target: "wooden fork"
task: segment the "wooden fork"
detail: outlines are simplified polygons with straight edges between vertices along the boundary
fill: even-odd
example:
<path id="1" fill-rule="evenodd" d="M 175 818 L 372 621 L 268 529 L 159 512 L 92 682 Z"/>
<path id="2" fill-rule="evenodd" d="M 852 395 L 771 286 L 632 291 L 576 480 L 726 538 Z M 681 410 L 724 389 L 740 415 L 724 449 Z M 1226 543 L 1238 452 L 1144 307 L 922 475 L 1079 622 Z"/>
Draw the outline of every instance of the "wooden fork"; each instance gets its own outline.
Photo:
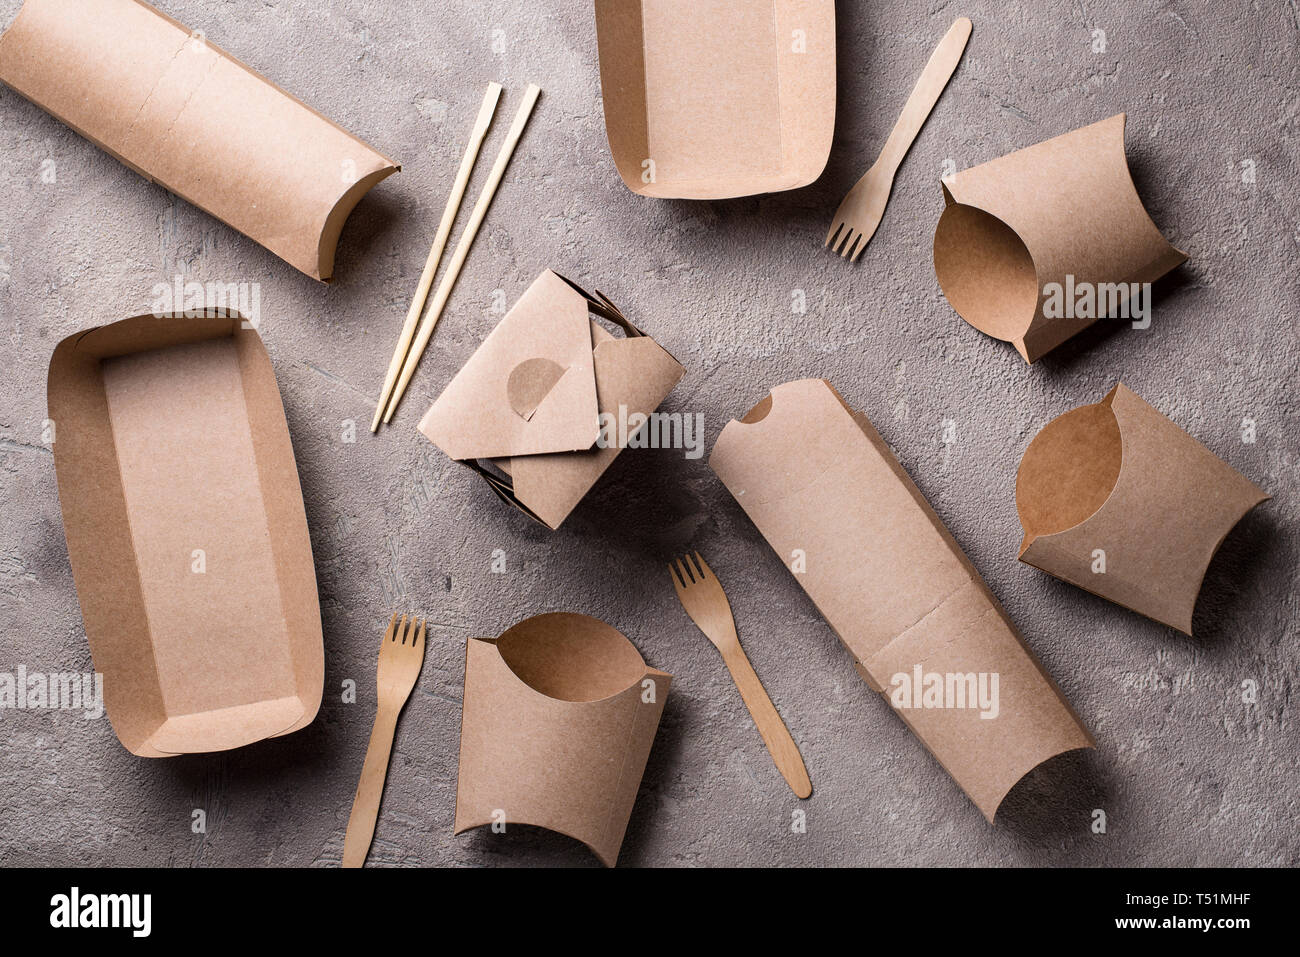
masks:
<path id="1" fill-rule="evenodd" d="M 384 635 L 378 657 L 377 676 L 377 713 L 346 833 L 342 867 L 362 867 L 372 842 L 398 719 L 419 677 L 425 655 L 425 621 L 402 615 L 400 623 L 395 612 Z"/>
<path id="2" fill-rule="evenodd" d="M 721 654 L 776 766 L 798 798 L 808 798 L 812 792 L 811 783 L 798 748 L 755 672 L 740 644 L 729 602 L 719 582 L 697 551 L 693 562 L 689 555 L 669 566 L 677 596 L 690 617 Z"/>
<path id="3" fill-rule="evenodd" d="M 953 25 L 933 53 L 905 106 L 877 160 L 864 176 L 855 184 L 839 206 L 824 244 L 843 257 L 856 261 L 880 225 L 898 168 L 960 62 L 972 30 L 971 20 L 961 17 Z"/>

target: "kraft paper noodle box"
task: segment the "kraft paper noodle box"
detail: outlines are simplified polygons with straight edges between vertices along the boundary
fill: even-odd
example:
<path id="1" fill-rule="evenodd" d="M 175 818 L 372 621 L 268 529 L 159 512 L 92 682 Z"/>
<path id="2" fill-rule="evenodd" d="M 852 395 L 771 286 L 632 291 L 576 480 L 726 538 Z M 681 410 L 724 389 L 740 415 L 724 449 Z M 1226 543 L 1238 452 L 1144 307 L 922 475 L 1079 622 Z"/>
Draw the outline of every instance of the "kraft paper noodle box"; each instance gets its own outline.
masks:
<path id="1" fill-rule="evenodd" d="M 1026 449 L 1016 478 L 1016 500 L 1024 535 L 1019 560 L 1190 635 L 1195 604 L 1207 567 L 1226 535 L 1246 513 L 1270 497 L 1121 383 L 1098 403 L 1074 409 L 1047 423 Z"/>
<path id="2" fill-rule="evenodd" d="M 313 278 L 328 281 L 333 272 L 336 245 L 346 219 L 364 193 L 400 167 L 191 30 L 140 0 L 26 0 L 15 21 L 0 39 L 0 80 L 142 175 L 240 231 Z"/>
<path id="3" fill-rule="evenodd" d="M 314 720 L 324 688 L 322 632 L 310 538 L 290 437 L 273 369 L 258 334 L 236 314 L 221 317 L 141 316 L 71 335 L 56 347 L 49 368 L 48 403 L 55 430 L 54 462 L 69 557 L 95 669 L 102 674 L 106 713 L 123 746 L 148 758 L 230 749 L 299 729 Z"/>
<path id="4" fill-rule="evenodd" d="M 1188 258 L 1164 239 L 1144 208 L 1129 172 L 1124 146 L 1125 114 L 1119 115 L 953 175 L 942 182 L 946 205 L 933 238 L 936 276 L 950 304 L 965 321 L 986 334 L 1012 343 L 1027 362 L 1035 361 L 1112 310 L 1129 311 L 1128 293 L 1160 278 Z M 1080 291 L 1066 300 L 1065 290 Z"/>
<path id="5" fill-rule="evenodd" d="M 897 712 L 990 822 L 1010 789 L 1033 768 L 1064 751 L 1092 747 L 1094 742 L 972 565 L 866 417 L 852 411 L 828 382 L 811 378 L 779 386 L 742 418 L 725 425 L 708 462 L 783 561 L 802 556 L 795 577 L 855 659 L 857 670 L 874 690 L 892 696 L 899 674 L 908 686 L 917 671 L 950 675 L 999 675 L 997 717 L 982 717 L 980 708 L 897 708 Z"/>
<path id="6" fill-rule="evenodd" d="M 591 296 L 549 269 L 537 278 L 456 375 L 419 423 L 418 430 L 454 459 L 477 470 L 501 498 L 554 531 L 621 453 L 623 441 L 635 438 L 621 434 L 602 447 L 596 444 L 602 433 L 601 421 L 630 422 L 652 414 L 685 374 L 682 366 L 650 337 L 642 333 L 599 293 Z M 624 335 L 614 336 L 597 319 L 612 323 Z"/>
<path id="7" fill-rule="evenodd" d="M 471 639 L 467 642 L 459 767 L 454 833 L 496 822 L 542 826 L 584 842 L 607 867 L 615 865 L 673 677 L 648 667 L 633 644 L 616 629 L 590 616 L 555 612 L 523 620 L 495 639 Z"/>

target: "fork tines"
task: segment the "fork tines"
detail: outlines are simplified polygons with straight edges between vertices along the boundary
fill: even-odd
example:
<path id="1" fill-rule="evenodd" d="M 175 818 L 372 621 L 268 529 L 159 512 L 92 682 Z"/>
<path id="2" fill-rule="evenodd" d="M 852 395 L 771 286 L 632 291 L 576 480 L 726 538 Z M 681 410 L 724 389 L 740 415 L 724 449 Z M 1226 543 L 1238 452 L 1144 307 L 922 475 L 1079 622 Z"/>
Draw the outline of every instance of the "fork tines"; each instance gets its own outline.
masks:
<path id="1" fill-rule="evenodd" d="M 404 645 L 408 644 L 409 637 L 411 646 L 424 637 L 426 621 L 413 616 L 401 615 L 400 624 L 398 620 L 400 613 L 394 612 L 384 636 L 384 641 Z"/>
<path id="2" fill-rule="evenodd" d="M 696 564 L 692 564 L 692 556 L 688 554 L 676 559 L 669 565 L 670 571 L 674 577 L 674 581 L 684 588 L 706 581 L 710 575 L 710 571 L 707 565 L 697 551 L 694 555 L 694 560 Z"/>
<path id="3" fill-rule="evenodd" d="M 828 247 L 843 258 L 850 258 L 854 261 L 861 253 L 866 244 L 861 241 L 863 235 L 861 231 L 855 229 L 845 221 L 837 218 L 824 243 L 824 247 Z"/>

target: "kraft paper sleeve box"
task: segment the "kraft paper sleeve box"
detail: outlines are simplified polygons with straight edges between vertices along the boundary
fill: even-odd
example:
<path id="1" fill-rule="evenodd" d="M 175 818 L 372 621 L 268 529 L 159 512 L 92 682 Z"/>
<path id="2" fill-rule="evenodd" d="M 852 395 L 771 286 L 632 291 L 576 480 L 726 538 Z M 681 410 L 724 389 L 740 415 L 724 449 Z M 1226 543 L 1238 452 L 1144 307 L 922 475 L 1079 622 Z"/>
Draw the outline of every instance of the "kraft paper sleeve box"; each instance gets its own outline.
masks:
<path id="1" fill-rule="evenodd" d="M 467 645 L 460 754 L 454 833 L 494 823 L 539 825 L 584 842 L 607 867 L 615 865 L 673 677 L 648 667 L 633 644 L 617 630 L 599 620 L 581 614 L 553 613 L 527 618 L 495 639 L 470 639 Z"/>
<path id="2" fill-rule="evenodd" d="M 209 318 L 140 316 L 75 334 L 57 345 L 49 366 L 48 411 L 55 428 L 54 459 L 68 552 L 95 669 L 102 674 L 106 713 L 124 747 L 145 758 L 224 750 L 298 730 L 314 719 L 324 686 L 322 631 L 310 538 L 289 432 L 270 360 L 257 333 L 233 315 Z"/>
<path id="3" fill-rule="evenodd" d="M 946 206 L 933 239 L 936 276 L 950 304 L 964 320 L 987 335 L 1010 342 L 1030 364 L 1099 319 L 1130 315 L 1130 295 L 1135 286 L 1156 281 L 1188 258 L 1165 240 L 1145 210 L 1129 172 L 1124 143 L 1126 115 L 1119 115 L 958 173 L 942 181 Z M 1059 288 L 1059 297 L 1047 292 Z"/>
<path id="4" fill-rule="evenodd" d="M 632 426 L 653 412 L 685 374 L 681 365 L 651 338 L 638 331 L 604 296 L 593 297 L 550 270 L 539 276 L 468 361 L 421 420 L 419 430 L 447 454 L 480 472 L 499 496 L 554 531 L 619 455 L 623 441 L 636 442 Z M 611 322 L 625 334 L 616 337 L 591 316 Z"/>
<path id="5" fill-rule="evenodd" d="M 180 23 L 139 0 L 28 0 L 0 41 L 0 80 L 142 175 L 233 227 L 313 278 L 328 281 L 332 275 L 337 242 L 348 215 L 369 189 L 400 167 Z"/>
<path id="6" fill-rule="evenodd" d="M 1053 419 L 1027 447 L 1016 478 L 1016 501 L 1024 533 L 1019 560 L 1189 635 L 1194 608 L 1208 565 L 1229 531 L 1254 507 L 1271 497 L 1121 383 L 1098 403 L 1082 406 Z"/>
<path id="7" fill-rule="evenodd" d="M 857 670 L 873 689 L 891 698 L 898 713 L 991 823 L 1007 792 L 1031 769 L 1065 751 L 1093 746 L 1092 738 L 1032 654 L 997 600 L 866 417 L 851 410 L 829 383 L 811 378 L 779 386 L 742 418 L 725 425 L 708 462 L 783 561 L 801 557 L 795 577 L 855 659 Z M 918 701 L 901 708 L 895 693 L 925 674 L 940 676 L 964 696 L 984 677 L 998 688 L 996 706 L 984 709 L 969 706 L 923 707 Z"/>
<path id="8" fill-rule="evenodd" d="M 716 199 L 787 190 L 816 181 L 827 164 L 834 130 L 836 99 L 836 29 L 834 0 L 595 0 L 596 27 L 605 118 L 611 153 L 622 181 L 636 194 L 661 198 Z"/>

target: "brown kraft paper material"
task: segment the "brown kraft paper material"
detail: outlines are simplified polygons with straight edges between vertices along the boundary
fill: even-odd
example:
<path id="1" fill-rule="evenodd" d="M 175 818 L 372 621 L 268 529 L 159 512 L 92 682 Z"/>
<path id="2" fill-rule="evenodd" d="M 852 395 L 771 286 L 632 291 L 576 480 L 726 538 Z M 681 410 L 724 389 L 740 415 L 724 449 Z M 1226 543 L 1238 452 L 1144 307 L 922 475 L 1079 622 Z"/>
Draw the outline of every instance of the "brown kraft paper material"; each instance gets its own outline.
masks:
<path id="1" fill-rule="evenodd" d="M 1225 537 L 1247 512 L 1270 497 L 1121 383 L 1098 403 L 1073 409 L 1048 423 L 1025 450 L 1016 478 L 1016 501 L 1024 534 L 1019 560 L 1189 635 L 1196 599 L 1209 564 Z"/>
<path id="2" fill-rule="evenodd" d="M 1125 113 L 958 173 L 942 182 L 946 204 L 933 240 L 936 276 L 950 304 L 965 321 L 986 334 L 1012 343 L 1025 360 L 1032 363 L 1105 315 L 1129 314 L 1130 293 L 1141 284 L 1152 283 L 1187 260 L 1185 254 L 1169 245 L 1147 214 L 1129 172 L 1124 146 Z M 1065 290 L 1059 316 L 1044 314 L 1051 283 Z M 1073 289 L 1090 289 L 1094 297 L 1091 307 L 1075 309 Z"/>
<path id="3" fill-rule="evenodd" d="M 958 687 L 966 676 L 997 676 L 997 713 L 970 707 L 896 707 L 898 713 L 991 823 L 1005 795 L 1031 769 L 1066 750 L 1093 747 L 1092 739 L 1050 678 L 1046 675 L 982 579 L 865 416 L 853 412 L 827 381 L 810 379 L 780 385 L 741 419 L 727 424 L 715 445 L 709 464 L 799 582 L 854 657 L 858 671 L 873 689 L 890 697 L 899 685 L 895 678 L 937 674 Z"/>
<path id="4" fill-rule="evenodd" d="M 12 25 L 0 38 L 0 80 L 142 175 L 225 222 L 313 278 L 328 281 L 333 272 L 336 247 L 344 222 L 363 194 L 400 167 L 186 27 L 139 0 L 27 0 Z"/>
<path id="5" fill-rule="evenodd" d="M 454 833 L 495 823 L 536 825 L 561 833 L 585 843 L 607 867 L 615 865 L 673 677 L 648 667 L 628 638 L 602 621 L 580 614 L 550 613 L 523 620 L 496 639 L 470 639 L 467 645 L 460 756 Z"/>
<path id="6" fill-rule="evenodd" d="M 239 319 L 140 316 L 63 339 L 52 356 L 48 385 L 49 413 L 55 430 L 54 459 L 69 556 L 95 669 L 102 674 L 107 716 L 124 747 L 149 758 L 229 749 L 299 729 L 314 720 L 324 686 L 322 632 L 310 538 L 289 434 L 271 363 L 258 335 Z"/>
<path id="7" fill-rule="evenodd" d="M 684 375 L 683 367 L 651 338 L 636 328 L 603 296 L 591 297 L 566 279 L 549 270 L 541 274 L 485 340 L 423 417 L 418 430 L 452 458 L 476 469 L 500 497 L 553 530 L 557 529 L 623 449 L 616 441 L 599 446 L 602 415 L 608 423 L 652 414 Z M 618 338 L 590 317 L 594 314 L 619 327 L 625 336 Z M 501 474 L 495 474 L 477 461 L 484 460 Z"/>
<path id="8" fill-rule="evenodd" d="M 636 194 L 661 198 L 716 199 L 787 190 L 813 183 L 825 168 L 833 137 L 836 102 L 836 24 L 832 0 L 595 0 L 596 26 L 606 127 L 612 155 L 622 181 Z"/>

